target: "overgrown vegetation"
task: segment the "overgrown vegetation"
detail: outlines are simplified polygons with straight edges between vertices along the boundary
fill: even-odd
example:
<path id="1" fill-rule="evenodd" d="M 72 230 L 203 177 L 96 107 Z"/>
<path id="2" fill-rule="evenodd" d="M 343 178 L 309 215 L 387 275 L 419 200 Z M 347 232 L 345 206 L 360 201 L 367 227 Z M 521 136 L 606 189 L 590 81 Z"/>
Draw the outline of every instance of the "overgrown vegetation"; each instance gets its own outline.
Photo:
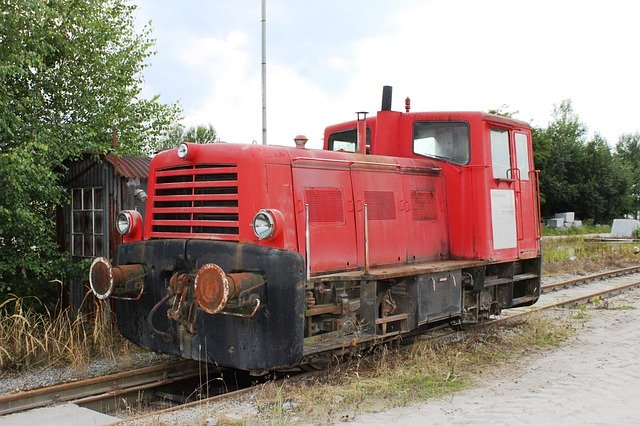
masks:
<path id="1" fill-rule="evenodd" d="M 597 234 L 607 234 L 611 232 L 611 225 L 596 225 L 589 223 L 587 223 L 580 227 L 556 228 L 544 227 L 542 231 L 542 236 L 565 235 L 574 235 Z"/>
<path id="2" fill-rule="evenodd" d="M 640 256 L 634 244 L 626 243 L 586 241 L 580 236 L 558 239 L 544 239 L 543 244 L 543 276 L 546 277 L 559 274 L 582 274 L 600 271 L 604 269 L 613 269 L 640 264 Z"/>
<path id="3" fill-rule="evenodd" d="M 68 197 L 60 183 L 66 162 L 87 153 L 104 154 L 111 148 L 112 129 L 117 129 L 120 135 L 119 153 L 136 154 L 151 152 L 168 125 L 178 118 L 178 107 L 162 104 L 157 97 L 146 99 L 141 96 L 143 82 L 142 73 L 152 52 L 153 43 L 149 26 L 136 33 L 133 11 L 135 7 L 127 0 L 86 0 L 81 2 L 69 0 L 54 1 L 0 0 L 0 141 L 0 274 L 0 303 L 11 293 L 23 296 L 38 295 L 47 307 L 56 303 L 49 283 L 52 279 L 65 280 L 71 267 L 66 256 L 60 253 L 56 241 L 56 209 L 68 202 Z"/>
<path id="4" fill-rule="evenodd" d="M 374 355 L 353 360 L 330 368 L 325 375 L 302 383 L 292 382 L 283 384 L 269 383 L 263 385 L 257 402 L 262 415 L 260 421 L 290 423 L 301 420 L 328 423 L 351 418 L 359 411 L 378 411 L 452 393 L 471 386 L 494 368 L 503 368 L 505 363 L 509 363 L 511 369 L 516 369 L 519 358 L 528 351 L 556 346 L 573 334 L 570 322 L 559 322 L 536 316 L 515 325 L 500 326 L 479 332 L 473 332 L 461 341 L 436 344 L 424 340 L 398 349 L 379 348 Z"/>
<path id="5" fill-rule="evenodd" d="M 23 370 L 38 366 L 72 365 L 81 372 L 93 357 L 100 356 L 116 359 L 121 359 L 127 356 L 131 347 L 109 323 L 104 321 L 102 304 L 96 302 L 95 316 L 91 319 L 71 315 L 68 309 L 55 315 L 37 300 L 26 301 L 22 298 L 12 296 L 0 305 L 0 370 Z"/>

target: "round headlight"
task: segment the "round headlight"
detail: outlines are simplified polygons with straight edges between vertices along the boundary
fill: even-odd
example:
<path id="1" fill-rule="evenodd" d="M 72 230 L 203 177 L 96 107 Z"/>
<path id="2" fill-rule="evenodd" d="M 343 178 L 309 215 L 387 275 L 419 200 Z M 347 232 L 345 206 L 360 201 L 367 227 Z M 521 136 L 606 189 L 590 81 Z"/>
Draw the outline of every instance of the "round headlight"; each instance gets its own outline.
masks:
<path id="1" fill-rule="evenodd" d="M 187 157 L 188 153 L 188 145 L 184 143 L 181 143 L 178 148 L 177 154 L 179 158 L 184 159 Z"/>
<path id="2" fill-rule="evenodd" d="M 124 235 L 130 232 L 132 223 L 131 218 L 124 210 L 118 214 L 116 224 L 117 230 L 119 234 Z"/>
<path id="3" fill-rule="evenodd" d="M 273 236 L 275 232 L 275 220 L 273 216 L 269 211 L 265 210 L 260 210 L 256 215 L 253 220 L 252 224 L 254 233 L 259 239 L 265 239 L 269 238 Z"/>

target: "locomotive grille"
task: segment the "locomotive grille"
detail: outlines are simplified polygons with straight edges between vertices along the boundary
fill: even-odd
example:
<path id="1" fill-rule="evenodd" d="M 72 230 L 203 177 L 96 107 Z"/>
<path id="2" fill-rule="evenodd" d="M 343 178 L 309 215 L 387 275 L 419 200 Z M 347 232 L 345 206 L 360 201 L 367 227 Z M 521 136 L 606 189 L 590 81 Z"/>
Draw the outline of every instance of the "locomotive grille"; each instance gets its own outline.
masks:
<path id="1" fill-rule="evenodd" d="M 206 238 L 233 241 L 239 241 L 238 208 L 238 183 L 237 164 L 202 164 L 194 166 L 181 166 L 161 169 L 156 172 L 155 189 L 152 216 L 152 238 L 170 237 L 175 238 Z"/>

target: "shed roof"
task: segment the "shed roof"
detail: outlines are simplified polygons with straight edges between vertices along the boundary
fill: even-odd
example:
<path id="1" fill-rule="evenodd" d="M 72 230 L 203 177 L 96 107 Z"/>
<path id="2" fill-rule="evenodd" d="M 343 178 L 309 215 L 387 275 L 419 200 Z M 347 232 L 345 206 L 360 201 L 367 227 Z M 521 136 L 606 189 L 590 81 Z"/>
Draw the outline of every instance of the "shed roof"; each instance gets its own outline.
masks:
<path id="1" fill-rule="evenodd" d="M 105 160 L 112 165 L 116 174 L 122 177 L 133 179 L 143 179 L 148 177 L 149 167 L 152 158 L 148 157 L 118 156 L 112 154 L 105 155 Z"/>

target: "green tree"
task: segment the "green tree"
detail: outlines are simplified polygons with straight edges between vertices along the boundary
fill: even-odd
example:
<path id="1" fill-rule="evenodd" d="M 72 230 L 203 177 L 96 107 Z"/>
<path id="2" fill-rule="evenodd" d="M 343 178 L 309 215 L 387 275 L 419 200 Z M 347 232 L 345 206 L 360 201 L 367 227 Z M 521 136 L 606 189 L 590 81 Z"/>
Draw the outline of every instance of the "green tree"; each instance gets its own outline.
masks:
<path id="1" fill-rule="evenodd" d="M 620 164 L 627 172 L 631 179 L 630 188 L 633 206 L 632 211 L 636 219 L 638 219 L 640 210 L 640 132 L 632 134 L 625 134 L 621 135 L 616 146 L 616 155 Z"/>
<path id="2" fill-rule="evenodd" d="M 581 217 L 593 219 L 597 223 L 608 223 L 617 217 L 621 217 L 633 209 L 633 202 L 630 190 L 631 177 L 627 171 L 619 165 L 617 159 L 612 153 L 605 139 L 597 134 L 586 143 L 578 160 L 583 171 L 582 178 L 578 185 L 579 198 L 576 207 L 576 211 L 581 213 Z"/>
<path id="3" fill-rule="evenodd" d="M 592 139 L 587 141 L 587 128 L 574 112 L 570 100 L 564 100 L 553 109 L 552 120 L 546 128 L 535 128 L 533 132 L 534 159 L 536 167 L 540 170 L 540 185 L 543 216 L 549 216 L 557 212 L 574 211 L 580 219 L 592 219 L 598 222 L 607 222 L 632 210 L 632 199 L 629 192 L 630 176 L 626 169 L 620 166 L 617 156 L 613 155 L 606 141 L 597 133 Z"/>
<path id="4" fill-rule="evenodd" d="M 573 211 L 579 196 L 578 186 L 583 172 L 580 168 L 580 164 L 576 161 L 580 156 L 587 130 L 573 111 L 571 101 L 567 99 L 555 106 L 552 115 L 552 119 L 547 128 L 536 128 L 533 135 L 534 153 L 534 160 L 537 168 L 541 169 L 540 180 L 541 193 L 545 195 L 542 207 L 543 215 L 547 216 L 556 212 Z"/>
<path id="5" fill-rule="evenodd" d="M 153 45 L 148 26 L 138 34 L 135 30 L 133 12 L 136 8 L 126 0 L 0 0 L 0 168 L 0 295 L 10 291 L 22 294 L 40 294 L 47 281 L 60 278 L 65 268 L 55 245 L 55 209 L 68 199 L 59 182 L 66 161 L 87 153 L 106 153 L 110 148 L 112 128 L 118 129 L 120 136 L 119 153 L 136 154 L 153 149 L 166 127 L 178 118 L 178 106 L 161 104 L 158 97 L 147 99 L 141 98 L 142 74 Z"/>
<path id="6" fill-rule="evenodd" d="M 160 139 L 156 147 L 157 150 L 164 150 L 174 148 L 184 141 L 199 143 L 215 143 L 217 135 L 215 128 L 212 124 L 192 126 L 188 128 L 179 123 L 174 123 L 168 128 Z"/>

